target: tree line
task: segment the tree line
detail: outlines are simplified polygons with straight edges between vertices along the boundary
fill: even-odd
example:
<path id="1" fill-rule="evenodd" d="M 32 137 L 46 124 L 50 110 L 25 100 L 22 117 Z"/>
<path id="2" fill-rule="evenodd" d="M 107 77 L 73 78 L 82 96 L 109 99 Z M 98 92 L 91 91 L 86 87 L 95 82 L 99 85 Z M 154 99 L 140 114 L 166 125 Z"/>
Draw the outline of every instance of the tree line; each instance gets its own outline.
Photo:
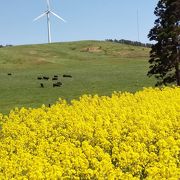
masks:
<path id="1" fill-rule="evenodd" d="M 143 43 L 136 41 L 121 39 L 120 40 L 114 39 L 115 40 L 111 39 L 106 39 L 105 41 L 111 42 L 124 44 L 136 46 L 146 47 L 151 48 L 152 44 L 148 43 Z"/>
<path id="2" fill-rule="evenodd" d="M 4 46 L 2 45 L 0 45 L 0 48 L 8 47 L 12 47 L 14 45 L 8 44 Z"/>

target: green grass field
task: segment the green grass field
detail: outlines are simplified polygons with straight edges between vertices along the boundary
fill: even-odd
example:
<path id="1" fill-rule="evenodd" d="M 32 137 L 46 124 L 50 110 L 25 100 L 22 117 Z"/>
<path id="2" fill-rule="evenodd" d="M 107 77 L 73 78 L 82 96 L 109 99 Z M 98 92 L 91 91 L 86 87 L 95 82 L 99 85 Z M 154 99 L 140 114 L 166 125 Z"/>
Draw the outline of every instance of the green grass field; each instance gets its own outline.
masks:
<path id="1" fill-rule="evenodd" d="M 154 86 L 154 80 L 147 77 L 149 48 L 147 48 L 124 45 L 115 43 L 95 41 L 79 41 L 81 42 L 59 43 L 39 45 L 18 46 L 2 48 L 0 50 L 0 112 L 7 114 L 10 109 L 17 107 L 38 107 L 43 104 L 47 105 L 56 102 L 60 98 L 68 100 L 75 99 L 84 94 L 90 94 L 109 95 L 114 91 L 127 91 L 134 92 L 145 87 Z M 52 80 L 37 80 L 37 77 L 43 75 L 48 76 L 52 78 L 55 75 L 59 75 L 59 80 L 64 84 L 60 87 L 54 88 L 52 86 Z M 74 78 L 63 78 L 62 74 L 70 74 Z M 45 88 L 40 88 L 40 83 L 44 83 Z M 7 73 L 12 73 L 12 76 L 8 76 Z"/>

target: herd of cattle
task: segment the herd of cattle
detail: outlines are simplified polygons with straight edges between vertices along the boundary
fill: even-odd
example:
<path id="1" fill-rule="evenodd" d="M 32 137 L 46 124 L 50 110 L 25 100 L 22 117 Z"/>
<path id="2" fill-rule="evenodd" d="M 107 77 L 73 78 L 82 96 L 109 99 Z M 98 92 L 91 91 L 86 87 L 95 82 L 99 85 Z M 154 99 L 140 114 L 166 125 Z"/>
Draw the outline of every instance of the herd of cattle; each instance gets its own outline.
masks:
<path id="1" fill-rule="evenodd" d="M 42 83 L 43 80 L 48 81 L 48 80 L 52 80 L 53 82 L 52 86 L 55 87 L 61 87 L 62 86 L 62 82 L 58 81 L 59 80 L 59 76 L 58 75 L 54 75 L 51 79 L 49 76 L 39 76 L 38 75 L 37 80 L 40 80 L 41 82 L 40 85 L 41 88 L 44 88 L 45 87 L 43 81 Z M 72 75 L 69 75 L 65 74 L 61 77 L 66 78 L 72 78 Z M 13 73 L 8 73 L 8 76 L 11 76 L 12 74 Z"/>
<path id="2" fill-rule="evenodd" d="M 53 84 L 53 87 L 61 87 L 62 86 L 62 82 L 58 81 L 59 80 L 59 76 L 57 75 L 55 75 L 51 78 L 48 76 L 41 76 L 43 77 L 39 76 L 38 75 L 37 80 L 46 80 L 47 81 L 51 79 L 53 81 L 56 81 L 54 82 L 53 82 L 52 86 Z M 73 76 L 69 75 L 64 74 L 63 77 L 66 78 L 73 78 L 71 77 Z M 44 83 L 41 82 L 40 85 L 41 88 L 44 88 Z"/>

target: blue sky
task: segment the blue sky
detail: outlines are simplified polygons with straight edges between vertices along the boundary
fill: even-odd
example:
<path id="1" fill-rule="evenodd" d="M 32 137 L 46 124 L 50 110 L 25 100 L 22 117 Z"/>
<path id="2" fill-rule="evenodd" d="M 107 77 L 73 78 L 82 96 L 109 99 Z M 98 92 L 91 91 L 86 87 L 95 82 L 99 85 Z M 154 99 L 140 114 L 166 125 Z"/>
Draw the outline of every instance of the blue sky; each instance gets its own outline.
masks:
<path id="1" fill-rule="evenodd" d="M 139 37 L 141 42 L 149 42 L 147 35 L 149 31 L 153 26 L 155 18 L 153 12 L 158 0 L 51 0 L 51 7 L 53 11 L 68 21 L 65 23 L 53 17 L 51 17 L 52 29 L 52 42 L 87 40 L 123 39 L 138 40 L 137 25 L 137 8 L 139 13 L 139 29 L 140 35 Z M 0 44 L 11 44 L 15 45 L 47 43 L 47 30 L 46 19 L 45 17 L 33 23 L 33 19 L 42 13 L 46 10 L 46 0 L 1 0 L 0 13 Z"/>

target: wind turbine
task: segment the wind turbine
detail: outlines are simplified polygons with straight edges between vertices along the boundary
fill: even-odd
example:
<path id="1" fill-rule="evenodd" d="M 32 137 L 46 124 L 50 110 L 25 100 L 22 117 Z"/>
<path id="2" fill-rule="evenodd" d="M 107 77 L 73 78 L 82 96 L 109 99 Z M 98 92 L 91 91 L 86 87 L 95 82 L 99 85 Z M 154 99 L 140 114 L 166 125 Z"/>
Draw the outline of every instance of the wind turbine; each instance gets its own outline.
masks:
<path id="1" fill-rule="evenodd" d="M 66 22 L 63 18 L 59 16 L 52 11 L 51 12 L 50 6 L 50 2 L 51 1 L 47 0 L 47 10 L 42 14 L 33 20 L 35 21 L 45 16 L 47 16 L 47 21 L 48 35 L 48 43 L 51 43 L 51 27 L 50 18 L 50 14 L 54 15 L 55 16 L 59 19 L 65 22 Z"/>

